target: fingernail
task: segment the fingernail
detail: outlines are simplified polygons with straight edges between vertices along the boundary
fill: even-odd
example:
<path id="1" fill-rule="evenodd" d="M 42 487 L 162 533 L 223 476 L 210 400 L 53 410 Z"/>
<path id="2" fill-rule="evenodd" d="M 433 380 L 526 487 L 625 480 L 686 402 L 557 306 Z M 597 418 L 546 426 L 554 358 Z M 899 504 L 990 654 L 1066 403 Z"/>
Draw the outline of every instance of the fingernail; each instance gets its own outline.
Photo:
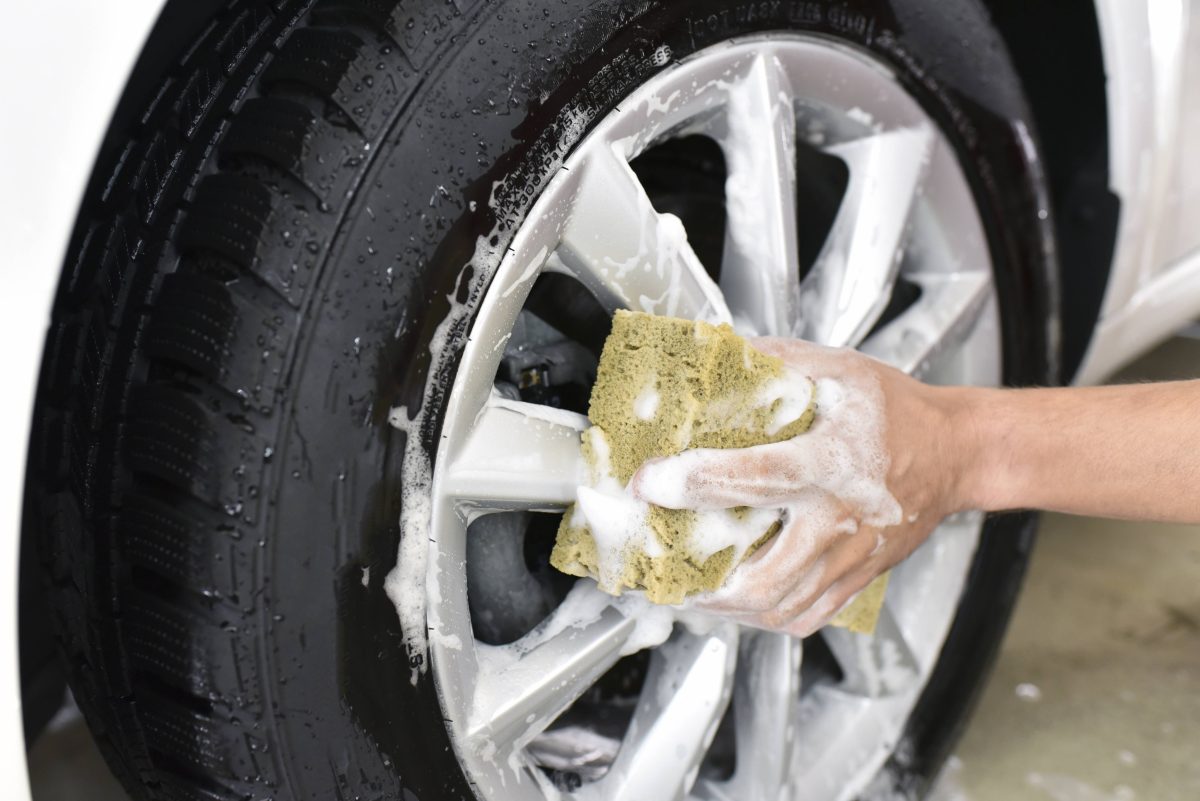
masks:
<path id="1" fill-rule="evenodd" d="M 682 473 L 672 466 L 671 460 L 654 460 L 645 462 L 633 477 L 632 490 L 635 497 L 653 504 L 669 508 L 682 508 L 686 505 L 685 501 L 684 480 Z"/>
<path id="2" fill-rule="evenodd" d="M 631 488 L 634 495 L 638 499 L 652 503 L 656 503 L 656 491 L 661 483 L 657 476 L 658 472 L 654 461 L 648 461 L 641 466 L 635 474 L 631 483 Z"/>
<path id="3" fill-rule="evenodd" d="M 649 500 L 644 494 L 644 474 L 648 467 L 648 463 L 644 463 L 635 473 L 630 482 L 629 489 L 635 498 L 649 502 Z"/>

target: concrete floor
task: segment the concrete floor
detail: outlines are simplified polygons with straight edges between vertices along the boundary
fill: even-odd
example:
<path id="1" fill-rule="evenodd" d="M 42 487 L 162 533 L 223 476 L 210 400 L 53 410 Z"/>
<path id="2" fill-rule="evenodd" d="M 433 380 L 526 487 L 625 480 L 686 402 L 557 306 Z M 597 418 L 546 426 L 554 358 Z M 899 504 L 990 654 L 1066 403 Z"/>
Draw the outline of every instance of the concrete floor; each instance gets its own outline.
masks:
<path id="1" fill-rule="evenodd" d="M 1200 527 L 1132 524 L 1052 515 L 1045 518 L 1024 591 L 994 673 L 963 740 L 933 794 L 937 801 L 1132 801 L 1200 799 L 1200 562 Z M 80 720 L 67 718 L 32 748 L 30 759 L 34 801 L 127 801 L 100 760 Z M 1200 341 L 1182 338 L 1168 342 L 1116 379 L 1123 381 L 1200 377 Z"/>
<path id="2" fill-rule="evenodd" d="M 1200 797 L 1200 583 L 1200 527 L 1140 524 L 1046 515 L 1024 589 L 992 679 L 936 795 L 939 801 L 1010 801 L 1017 798 L 1056 801 L 1194 800 Z M 1113 380 L 1122 382 L 1200 377 L 1200 340 L 1181 338 L 1168 342 Z"/>
<path id="3" fill-rule="evenodd" d="M 72 708 L 61 713 L 42 736 L 35 742 L 28 755 L 31 787 L 33 801 L 129 801 L 128 797 L 108 770 L 78 712 Z"/>

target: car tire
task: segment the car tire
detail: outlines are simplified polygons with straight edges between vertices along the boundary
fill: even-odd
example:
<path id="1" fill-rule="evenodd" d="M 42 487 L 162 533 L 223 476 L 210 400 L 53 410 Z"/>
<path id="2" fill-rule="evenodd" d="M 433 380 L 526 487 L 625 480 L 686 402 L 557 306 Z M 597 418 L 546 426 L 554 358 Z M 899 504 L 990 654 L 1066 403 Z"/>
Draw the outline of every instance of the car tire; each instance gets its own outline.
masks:
<path id="1" fill-rule="evenodd" d="M 1001 311 L 1005 380 L 1013 384 L 1047 383 L 1055 375 L 1053 249 L 1032 121 L 1003 47 L 980 2 L 954 0 L 931 10 L 916 0 L 617 3 L 348 0 L 246 2 L 222 11 L 169 71 L 117 157 L 99 164 L 71 244 L 48 336 L 31 457 L 26 520 L 39 546 L 57 636 L 74 694 L 110 766 L 135 799 L 326 798 L 474 798 L 449 737 L 424 651 L 411 651 L 384 583 L 403 549 L 399 521 L 412 483 L 403 458 L 407 436 L 432 449 L 466 325 L 443 326 L 453 309 L 473 308 L 528 207 L 587 128 L 670 61 L 736 36 L 782 30 L 808 32 L 866 50 L 889 64 L 953 141 L 986 224 Z M 996 651 L 1033 537 L 1029 517 L 991 519 L 945 652 L 887 772 L 891 784 L 918 788 L 942 760 Z M 428 405 L 422 427 L 404 433 L 389 425 L 389 411 Z M 478 258 L 480 236 L 494 232 L 489 258 Z M 435 337 L 451 357 L 431 360 Z"/>

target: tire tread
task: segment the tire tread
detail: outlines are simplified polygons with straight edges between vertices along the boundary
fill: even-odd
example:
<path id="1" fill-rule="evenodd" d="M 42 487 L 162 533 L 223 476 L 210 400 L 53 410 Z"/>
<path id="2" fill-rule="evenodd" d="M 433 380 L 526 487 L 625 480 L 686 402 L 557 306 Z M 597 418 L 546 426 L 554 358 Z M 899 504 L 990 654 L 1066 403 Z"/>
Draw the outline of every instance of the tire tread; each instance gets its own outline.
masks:
<path id="1" fill-rule="evenodd" d="M 143 801 L 294 797 L 272 723 L 271 670 L 262 650 L 269 619 L 264 597 L 251 591 L 259 579 L 258 537 L 266 515 L 248 489 L 271 476 L 270 447 L 283 433 L 279 413 L 296 331 L 337 218 L 336 211 L 362 175 L 369 151 L 420 85 L 412 58 L 398 50 L 390 27 L 402 4 L 388 0 L 358 4 L 375 15 L 328 13 L 347 4 L 298 0 L 234 0 L 204 28 L 159 85 L 111 162 L 98 166 L 73 238 L 53 313 L 41 383 L 32 454 L 29 514 L 50 592 L 53 622 L 71 685 L 102 753 L 133 798 Z"/>

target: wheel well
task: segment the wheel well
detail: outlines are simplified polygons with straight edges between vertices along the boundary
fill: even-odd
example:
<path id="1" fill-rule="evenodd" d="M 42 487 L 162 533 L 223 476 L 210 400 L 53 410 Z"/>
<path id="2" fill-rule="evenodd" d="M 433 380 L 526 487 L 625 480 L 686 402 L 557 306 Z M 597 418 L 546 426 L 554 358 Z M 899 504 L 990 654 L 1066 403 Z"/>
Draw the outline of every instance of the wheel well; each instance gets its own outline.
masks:
<path id="1" fill-rule="evenodd" d="M 1063 0 L 1051 3 L 984 0 L 1007 46 L 1033 112 L 1050 187 L 1060 273 L 1061 355 L 1061 380 L 1070 381 L 1083 358 L 1099 314 L 1112 263 L 1120 205 L 1119 199 L 1109 190 L 1107 106 L 1105 88 L 1105 67 L 1094 0 Z"/>

